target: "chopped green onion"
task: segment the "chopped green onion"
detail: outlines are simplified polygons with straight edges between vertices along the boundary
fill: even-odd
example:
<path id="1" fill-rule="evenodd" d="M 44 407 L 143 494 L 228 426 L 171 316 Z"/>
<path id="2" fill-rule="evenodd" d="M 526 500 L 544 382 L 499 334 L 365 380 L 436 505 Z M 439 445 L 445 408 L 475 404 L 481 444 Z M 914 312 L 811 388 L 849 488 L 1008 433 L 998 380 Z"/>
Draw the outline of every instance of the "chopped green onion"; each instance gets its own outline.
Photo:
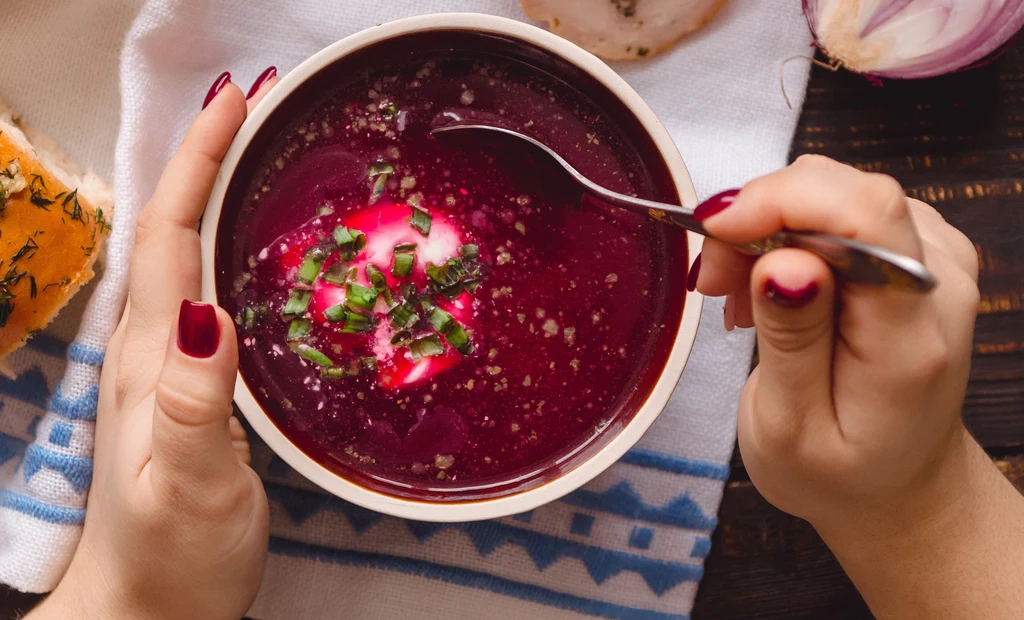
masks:
<path id="1" fill-rule="evenodd" d="M 245 329 L 250 329 L 254 326 L 256 317 L 256 312 L 252 307 L 246 306 L 242 312 L 242 319 L 243 325 Z"/>
<path id="2" fill-rule="evenodd" d="M 326 215 L 330 215 L 334 213 L 334 209 L 327 205 L 321 205 L 317 207 L 317 215 L 323 216 Z"/>
<path id="3" fill-rule="evenodd" d="M 377 300 L 378 292 L 374 289 L 368 288 L 352 282 L 347 282 L 346 286 L 347 304 L 353 307 L 364 310 L 371 310 L 374 306 Z"/>
<path id="4" fill-rule="evenodd" d="M 370 198 L 368 202 L 369 206 L 375 204 L 383 195 L 385 191 L 388 178 L 389 178 L 387 174 L 380 174 L 376 179 L 372 188 Z"/>
<path id="5" fill-rule="evenodd" d="M 408 327 L 414 324 L 418 321 L 419 317 L 414 311 L 412 306 L 407 301 L 405 304 L 397 305 L 389 311 L 388 316 L 395 327 L 401 329 Z"/>
<path id="6" fill-rule="evenodd" d="M 287 340 L 291 341 L 300 340 L 306 337 L 310 331 L 312 323 L 310 319 L 295 319 L 289 323 L 287 336 Z"/>
<path id="7" fill-rule="evenodd" d="M 401 286 L 400 291 L 402 298 L 408 300 L 416 295 L 416 285 L 411 282 L 407 282 Z"/>
<path id="8" fill-rule="evenodd" d="M 362 365 L 363 368 L 369 371 L 374 372 L 378 371 L 378 365 L 377 358 L 373 356 L 364 356 L 359 359 L 359 361 Z"/>
<path id="9" fill-rule="evenodd" d="M 344 324 L 342 330 L 345 333 L 352 333 L 361 334 L 368 333 L 373 330 L 374 322 L 372 318 L 349 310 L 344 317 Z"/>
<path id="10" fill-rule="evenodd" d="M 414 252 L 419 244 L 416 243 L 402 243 L 394 246 L 394 253 L 403 253 Z"/>
<path id="11" fill-rule="evenodd" d="M 470 293 L 475 293 L 481 283 L 480 280 L 472 279 L 474 280 L 465 280 L 461 285 Z"/>
<path id="12" fill-rule="evenodd" d="M 389 287 L 385 286 L 379 291 L 384 300 L 386 305 L 389 309 L 393 308 L 397 303 L 394 297 L 393 293 Z"/>
<path id="13" fill-rule="evenodd" d="M 348 374 L 346 369 L 342 367 L 321 367 L 321 377 L 325 379 L 339 379 L 346 378 Z"/>
<path id="14" fill-rule="evenodd" d="M 433 303 L 427 298 L 420 299 L 421 308 L 427 312 L 431 312 L 435 307 Z"/>
<path id="15" fill-rule="evenodd" d="M 430 311 L 430 322 L 439 333 L 446 334 L 454 319 L 451 314 L 438 307 L 433 307 Z"/>
<path id="16" fill-rule="evenodd" d="M 368 166 L 368 176 L 372 178 L 384 175 L 390 175 L 394 174 L 394 168 L 391 163 L 384 161 L 376 161 Z"/>
<path id="17" fill-rule="evenodd" d="M 478 246 L 474 244 L 467 244 L 459 247 L 459 252 L 461 257 L 467 260 L 474 260 L 479 257 L 479 253 Z"/>
<path id="18" fill-rule="evenodd" d="M 425 211 L 413 205 L 412 210 L 412 216 L 410 220 L 410 225 L 424 235 L 429 235 L 431 227 L 432 219 L 431 215 Z"/>
<path id="19" fill-rule="evenodd" d="M 310 302 L 312 296 L 312 292 L 308 290 L 303 290 L 297 289 L 293 290 L 282 311 L 282 315 L 286 317 L 291 316 L 295 317 L 303 315 L 306 311 Z"/>
<path id="20" fill-rule="evenodd" d="M 464 264 L 460 258 L 450 258 L 447 262 L 440 266 L 436 266 L 429 264 L 426 268 L 426 272 L 438 289 L 447 289 L 460 283 L 467 275 Z"/>
<path id="21" fill-rule="evenodd" d="M 456 322 L 453 326 L 449 328 L 447 333 L 443 334 L 450 345 L 462 354 L 467 356 L 473 353 L 475 349 L 467 334 L 462 326 Z"/>
<path id="22" fill-rule="evenodd" d="M 296 281 L 303 284 L 310 285 L 320 273 L 323 264 L 327 257 L 327 252 L 320 246 L 312 246 L 306 253 L 296 276 Z"/>
<path id="23" fill-rule="evenodd" d="M 415 260 L 415 254 L 411 253 L 402 253 L 396 252 L 394 255 L 394 265 L 392 271 L 393 276 L 398 277 L 406 277 L 411 274 Z"/>
<path id="24" fill-rule="evenodd" d="M 349 229 L 343 226 L 340 226 L 334 229 L 333 234 L 334 238 L 340 249 L 344 252 L 357 252 L 365 246 L 367 241 L 366 237 L 361 231 L 354 229 Z"/>
<path id="25" fill-rule="evenodd" d="M 440 340 L 436 334 L 432 334 L 419 338 L 413 341 L 409 346 L 413 361 L 417 362 L 424 357 L 436 356 L 444 353 L 444 348 Z"/>
<path id="26" fill-rule="evenodd" d="M 409 345 L 414 340 L 412 333 L 408 330 L 400 330 L 391 338 L 391 344 L 397 347 L 401 347 Z"/>
<path id="27" fill-rule="evenodd" d="M 322 280 L 339 286 L 344 284 L 350 276 L 350 267 L 344 264 L 339 262 L 328 268 L 321 276 Z"/>
<path id="28" fill-rule="evenodd" d="M 304 344 L 299 344 L 296 349 L 297 353 L 304 358 L 318 365 L 328 367 L 333 366 L 333 361 L 321 352 L 311 346 Z"/>
<path id="29" fill-rule="evenodd" d="M 382 117 L 386 120 L 390 120 L 396 117 L 398 113 L 397 105 L 396 107 L 394 103 L 388 103 L 387 105 L 383 105 L 379 107 Z"/>
<path id="30" fill-rule="evenodd" d="M 366 264 L 365 271 L 368 279 L 371 283 L 378 291 L 387 288 L 387 281 L 385 276 L 374 264 Z"/>
<path id="31" fill-rule="evenodd" d="M 344 320 L 348 311 L 344 304 L 338 304 L 328 308 L 323 312 L 324 316 L 329 322 L 336 323 Z"/>

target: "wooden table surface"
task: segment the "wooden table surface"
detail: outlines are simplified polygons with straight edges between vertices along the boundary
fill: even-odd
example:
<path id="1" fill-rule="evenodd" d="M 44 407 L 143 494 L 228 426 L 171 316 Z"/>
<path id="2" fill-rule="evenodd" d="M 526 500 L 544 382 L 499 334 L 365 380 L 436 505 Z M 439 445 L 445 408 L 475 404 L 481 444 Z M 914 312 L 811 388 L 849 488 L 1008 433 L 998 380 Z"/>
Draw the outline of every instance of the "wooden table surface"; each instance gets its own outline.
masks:
<path id="1" fill-rule="evenodd" d="M 864 169 L 892 175 L 903 184 L 910 195 L 932 204 L 976 243 L 981 261 L 981 306 L 976 331 L 974 363 L 964 413 L 969 428 L 1009 477 L 1024 490 L 1024 201 L 1024 40 L 991 64 L 966 73 L 924 81 L 887 83 L 877 88 L 859 76 L 815 68 L 791 154 L 821 153 Z M 821 540 L 807 524 L 773 509 L 753 488 L 737 455 L 720 512 L 720 520 L 693 613 L 694 620 L 855 619 L 872 616 Z M 13 618 L 32 607 L 38 597 L 0 589 L 0 618 Z"/>

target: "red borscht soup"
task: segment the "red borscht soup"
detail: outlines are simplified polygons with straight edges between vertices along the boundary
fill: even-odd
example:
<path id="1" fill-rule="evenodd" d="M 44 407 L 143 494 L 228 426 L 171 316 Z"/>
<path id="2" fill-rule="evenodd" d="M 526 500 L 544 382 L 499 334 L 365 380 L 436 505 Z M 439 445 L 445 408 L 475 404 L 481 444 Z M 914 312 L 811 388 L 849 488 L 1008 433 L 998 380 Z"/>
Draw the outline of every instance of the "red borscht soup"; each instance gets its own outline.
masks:
<path id="1" fill-rule="evenodd" d="M 582 198 L 576 188 L 533 152 L 507 145 L 458 144 L 429 130 L 452 116 L 489 118 L 530 133 L 549 144 L 586 175 L 612 190 L 653 198 L 675 200 L 663 162 L 633 117 L 590 79 L 563 75 L 568 69 L 537 52 L 480 36 L 452 33 L 464 46 L 425 36 L 405 37 L 405 44 L 367 50 L 313 80 L 276 111 L 247 152 L 229 191 L 217 235 L 218 301 L 236 317 L 241 375 L 262 407 L 291 442 L 327 468 L 356 483 L 392 495 L 434 501 L 458 501 L 505 495 L 538 485 L 579 462 L 627 423 L 655 382 L 671 347 L 682 311 L 686 248 L 684 235 L 651 219 Z"/>

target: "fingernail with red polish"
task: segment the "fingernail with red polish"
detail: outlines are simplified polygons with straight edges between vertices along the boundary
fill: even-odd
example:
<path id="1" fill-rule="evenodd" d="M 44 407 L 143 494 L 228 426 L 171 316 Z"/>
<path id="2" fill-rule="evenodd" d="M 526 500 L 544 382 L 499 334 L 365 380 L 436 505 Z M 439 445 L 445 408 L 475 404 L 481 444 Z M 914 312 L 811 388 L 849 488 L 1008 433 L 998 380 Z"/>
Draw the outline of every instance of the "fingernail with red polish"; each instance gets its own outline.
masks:
<path id="1" fill-rule="evenodd" d="M 733 203 L 740 190 L 734 189 L 732 190 L 727 190 L 713 196 L 700 204 L 695 208 L 693 216 L 697 222 L 701 222 L 722 211 Z"/>
<path id="2" fill-rule="evenodd" d="M 766 298 L 774 303 L 778 306 L 791 309 L 799 308 L 805 306 L 812 301 L 817 296 L 819 288 L 814 281 L 800 288 L 796 289 L 785 287 L 770 279 L 769 279 L 765 282 L 763 291 Z"/>
<path id="3" fill-rule="evenodd" d="M 226 85 L 231 82 L 231 74 L 225 71 L 218 77 L 210 88 L 204 100 L 202 108 L 205 109 L 216 96 L 224 87 Z"/>
<path id="4" fill-rule="evenodd" d="M 700 267 L 701 265 L 701 254 L 698 254 L 691 267 L 687 279 L 686 288 L 688 292 L 693 292 L 696 290 Z"/>
<path id="5" fill-rule="evenodd" d="M 277 68 L 273 66 L 270 66 L 261 73 L 256 79 L 249 90 L 245 98 L 250 100 L 265 83 L 277 75 Z"/>
<path id="6" fill-rule="evenodd" d="M 192 302 L 184 299 L 180 307 L 178 327 L 178 346 L 181 351 L 194 358 L 208 358 L 215 353 L 219 345 L 220 333 L 216 311 L 212 305 Z"/>

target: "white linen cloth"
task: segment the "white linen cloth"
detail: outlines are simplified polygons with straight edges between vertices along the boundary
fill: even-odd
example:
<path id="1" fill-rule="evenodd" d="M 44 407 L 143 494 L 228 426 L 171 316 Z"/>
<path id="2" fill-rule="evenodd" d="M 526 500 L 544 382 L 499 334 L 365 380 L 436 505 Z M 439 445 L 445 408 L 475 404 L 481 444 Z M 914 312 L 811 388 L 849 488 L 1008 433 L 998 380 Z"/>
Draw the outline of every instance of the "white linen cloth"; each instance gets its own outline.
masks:
<path id="1" fill-rule="evenodd" d="M 749 369 L 753 335 L 746 331 L 723 332 L 721 302 L 707 300 L 695 346 L 676 393 L 651 431 L 627 457 L 578 492 L 526 515 L 480 523 L 433 525 L 384 517 L 325 495 L 288 468 L 254 437 L 254 465 L 266 482 L 272 510 L 271 554 L 263 587 L 250 615 L 261 620 L 349 617 L 362 619 L 591 618 L 684 619 L 689 613 L 708 552 L 734 442 L 736 400 Z M 319 49 L 353 32 L 384 21 L 425 12 L 474 11 L 526 19 L 511 0 L 218 0 L 147 0 L 124 41 L 121 63 L 121 120 L 114 171 L 118 208 L 104 276 L 89 302 L 76 342 L 100 351 L 120 312 L 134 220 L 216 75 L 227 69 L 244 89 L 269 64 L 285 72 Z M 711 24 L 666 53 L 647 60 L 613 65 L 653 107 L 678 144 L 701 198 L 784 166 L 807 78 L 807 68 L 791 65 L 785 88 L 798 106 L 789 110 L 781 97 L 778 66 L 784 58 L 807 53 L 810 39 L 798 2 L 731 1 Z M 20 460 L 18 449 L 34 439 L 28 453 L 61 454 L 52 425 L 67 420 L 65 401 L 89 395 L 98 364 L 84 365 L 73 343 L 65 373 L 61 345 L 74 331 L 74 309 L 14 362 L 27 378 L 36 368 L 43 380 L 0 381 L 2 431 L 17 441 L 5 466 L 6 490 L 34 503 L 0 501 L 0 579 L 22 589 L 42 591 L 52 587 L 66 566 L 77 538 L 84 495 L 55 458 Z M 78 129 L 94 121 L 72 102 L 55 114 L 74 121 L 53 124 L 55 139 L 71 144 Z M 108 35 L 135 3 L 89 1 L 95 12 L 83 18 L 109 20 Z M 91 472 L 91 422 L 76 425 L 69 448 Z M 9 96 L 33 120 L 37 94 L 19 91 Z M 88 87 L 86 67 L 81 75 L 70 75 L 64 88 Z M 65 51 L 61 61 L 74 68 L 90 55 Z M 53 523 L 47 510 L 54 506 L 69 510 L 63 523 Z M 9 16 L 0 14 L 0 32 L 7 36 Z M 116 105 L 116 92 L 101 95 L 109 105 Z M 63 371 L 58 393 L 46 399 Z M 111 44 L 94 32 L 98 47 Z M 27 20 L 18 27 L 43 29 Z M 14 74 L 34 70 L 15 66 Z"/>

